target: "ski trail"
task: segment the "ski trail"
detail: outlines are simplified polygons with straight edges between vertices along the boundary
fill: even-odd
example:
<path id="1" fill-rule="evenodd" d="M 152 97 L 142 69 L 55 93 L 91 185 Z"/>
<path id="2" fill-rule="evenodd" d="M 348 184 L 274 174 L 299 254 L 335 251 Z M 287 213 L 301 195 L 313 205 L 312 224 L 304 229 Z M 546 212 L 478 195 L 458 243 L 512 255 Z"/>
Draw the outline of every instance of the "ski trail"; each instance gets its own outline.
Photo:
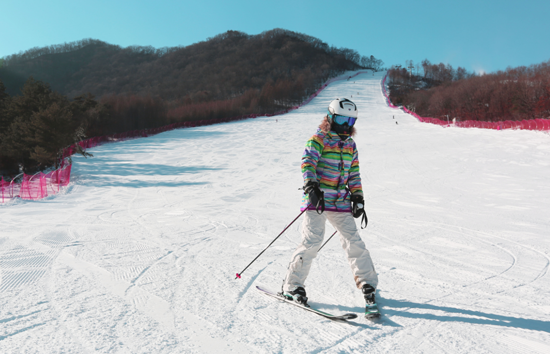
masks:
<path id="1" fill-rule="evenodd" d="M 0 353 L 64 352 L 71 353 L 349 353 L 485 353 L 550 352 L 548 274 L 550 250 L 548 212 L 550 205 L 549 165 L 550 141 L 545 132 L 446 128 L 420 123 L 411 116 L 386 106 L 381 90 L 382 72 L 332 83 L 309 103 L 288 114 L 178 130 L 90 149 L 93 159 L 73 158 L 73 182 L 64 192 L 37 202 L 21 201 L 0 209 Z M 309 299 L 329 311 L 356 312 L 360 317 L 344 325 L 308 315 L 248 290 L 259 283 L 271 289 L 280 289 L 293 250 L 302 237 L 300 220 L 237 280 L 233 279 L 299 211 L 303 181 L 300 164 L 305 143 L 315 131 L 333 98 L 351 96 L 359 108 L 356 137 L 369 226 L 360 232 L 379 274 L 378 297 L 384 320 L 372 324 L 362 318 L 364 300 L 355 283 L 339 241 L 331 240 L 314 261 L 306 285 Z"/>

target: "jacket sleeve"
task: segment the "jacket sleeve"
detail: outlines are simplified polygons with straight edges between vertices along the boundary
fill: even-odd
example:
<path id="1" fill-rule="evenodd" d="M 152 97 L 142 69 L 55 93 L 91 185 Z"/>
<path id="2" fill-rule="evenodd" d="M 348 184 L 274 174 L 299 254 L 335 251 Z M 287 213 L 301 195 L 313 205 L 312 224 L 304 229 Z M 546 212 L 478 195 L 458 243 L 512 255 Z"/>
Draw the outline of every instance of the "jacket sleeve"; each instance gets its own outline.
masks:
<path id="1" fill-rule="evenodd" d="M 318 132 L 310 138 L 307 143 L 302 157 L 302 161 L 301 168 L 304 180 L 304 185 L 311 181 L 317 181 L 317 175 L 316 171 L 318 162 L 324 148 L 324 144 L 323 133 Z"/>
<path id="2" fill-rule="evenodd" d="M 361 181 L 359 169 L 359 164 L 358 153 L 356 145 L 354 143 L 353 153 L 353 157 L 351 165 L 349 172 L 348 186 L 352 194 L 359 194 L 363 196 L 362 186 Z"/>

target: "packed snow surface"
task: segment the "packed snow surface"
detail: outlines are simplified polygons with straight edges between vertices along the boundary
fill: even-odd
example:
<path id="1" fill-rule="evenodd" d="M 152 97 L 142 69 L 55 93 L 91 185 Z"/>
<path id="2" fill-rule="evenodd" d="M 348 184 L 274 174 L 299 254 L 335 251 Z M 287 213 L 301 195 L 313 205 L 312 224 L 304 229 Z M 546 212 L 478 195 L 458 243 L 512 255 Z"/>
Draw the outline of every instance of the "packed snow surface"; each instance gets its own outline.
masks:
<path id="1" fill-rule="evenodd" d="M 90 150 L 94 158 L 74 157 L 72 184 L 62 193 L 36 202 L 18 200 L 0 207 L 0 353 L 347 353 L 550 353 L 550 180 L 550 136 L 543 132 L 447 128 L 426 124 L 386 105 L 380 87 L 382 74 L 366 74 L 333 83 L 309 104 L 284 116 L 259 118 L 225 124 L 177 130 L 145 138 L 104 145 Z M 334 322 L 265 296 L 255 289 L 256 284 L 279 291 L 291 255 L 300 240 L 300 219 L 236 281 L 235 277 L 299 212 L 302 181 L 300 166 L 305 141 L 315 132 L 331 99 L 344 96 L 356 102 L 360 111 L 356 139 L 370 225 L 361 232 L 379 274 L 378 298 L 384 318 L 372 323 L 361 317 L 364 301 L 354 282 L 338 238 L 332 239 L 315 260 L 306 287 L 311 304 L 332 313 L 355 312 L 361 316 L 349 323 Z"/>

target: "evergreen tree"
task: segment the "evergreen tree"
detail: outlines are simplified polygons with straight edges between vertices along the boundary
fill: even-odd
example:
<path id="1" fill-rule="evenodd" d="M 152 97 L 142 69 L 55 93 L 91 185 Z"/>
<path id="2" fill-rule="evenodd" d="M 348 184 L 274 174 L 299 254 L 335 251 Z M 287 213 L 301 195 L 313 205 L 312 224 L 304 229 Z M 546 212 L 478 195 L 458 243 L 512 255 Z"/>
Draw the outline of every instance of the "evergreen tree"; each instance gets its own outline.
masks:
<path id="1" fill-rule="evenodd" d="M 13 170 L 17 168 L 17 165 L 14 160 L 5 155 L 1 149 L 3 141 L 12 122 L 12 120 L 7 114 L 7 108 L 10 104 L 10 96 L 6 92 L 5 87 L 2 81 L 0 79 L 0 170 Z"/>
<path id="2" fill-rule="evenodd" d="M 5 87 L 2 81 L 0 79 L 0 133 L 4 131 L 6 131 L 5 130 L 9 124 L 5 118 L 4 112 L 9 103 L 10 98 L 6 91 Z"/>
<path id="3" fill-rule="evenodd" d="M 90 94 L 81 96 L 72 101 L 54 91 L 45 83 L 35 80 L 31 77 L 26 83 L 22 91 L 22 95 L 11 99 L 10 103 L 5 111 L 7 119 L 11 123 L 4 134 L 1 142 L 0 149 L 3 158 L 11 161 L 15 161 L 22 166 L 25 172 L 32 172 L 56 164 L 59 155 L 63 148 L 81 141 L 84 136 L 84 131 L 88 121 L 94 114 L 97 103 Z M 80 149 L 79 149 L 80 154 L 90 156 Z"/>
<path id="4" fill-rule="evenodd" d="M 2 81 L 0 79 L 0 145 L 1 143 L 2 135 L 6 132 L 12 121 L 8 117 L 6 110 L 10 103 L 10 96 L 6 92 L 5 87 Z"/>

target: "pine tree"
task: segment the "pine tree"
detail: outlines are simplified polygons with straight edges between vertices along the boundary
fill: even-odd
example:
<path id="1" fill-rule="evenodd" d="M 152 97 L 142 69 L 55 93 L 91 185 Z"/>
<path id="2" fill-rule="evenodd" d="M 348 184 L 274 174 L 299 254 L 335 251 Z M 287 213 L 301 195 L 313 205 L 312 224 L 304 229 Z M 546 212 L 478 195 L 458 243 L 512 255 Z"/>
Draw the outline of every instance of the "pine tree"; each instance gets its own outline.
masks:
<path id="1" fill-rule="evenodd" d="M 6 92 L 5 87 L 2 81 L 0 79 L 0 170 L 5 171 L 17 171 L 17 165 L 13 159 L 6 155 L 2 148 L 2 142 L 13 120 L 7 115 L 7 108 L 10 104 L 10 96 Z"/>
<path id="2" fill-rule="evenodd" d="M 5 133 L 12 122 L 9 118 L 7 114 L 6 110 L 10 103 L 10 96 L 6 92 L 5 87 L 2 81 L 0 79 L 0 143 L 1 145 L 2 134 Z"/>
<path id="3" fill-rule="evenodd" d="M 97 103 L 91 95 L 78 96 L 73 102 L 55 92 L 46 84 L 31 77 L 25 85 L 22 91 L 23 95 L 13 98 L 5 111 L 8 118 L 11 122 L 1 142 L 0 150 L 4 156 L 22 165 L 25 171 L 32 171 L 56 164 L 59 155 L 63 148 L 79 142 L 85 136 L 84 131 L 89 119 L 94 116 Z M 81 149 L 77 151 L 86 156 L 90 156 Z"/>

